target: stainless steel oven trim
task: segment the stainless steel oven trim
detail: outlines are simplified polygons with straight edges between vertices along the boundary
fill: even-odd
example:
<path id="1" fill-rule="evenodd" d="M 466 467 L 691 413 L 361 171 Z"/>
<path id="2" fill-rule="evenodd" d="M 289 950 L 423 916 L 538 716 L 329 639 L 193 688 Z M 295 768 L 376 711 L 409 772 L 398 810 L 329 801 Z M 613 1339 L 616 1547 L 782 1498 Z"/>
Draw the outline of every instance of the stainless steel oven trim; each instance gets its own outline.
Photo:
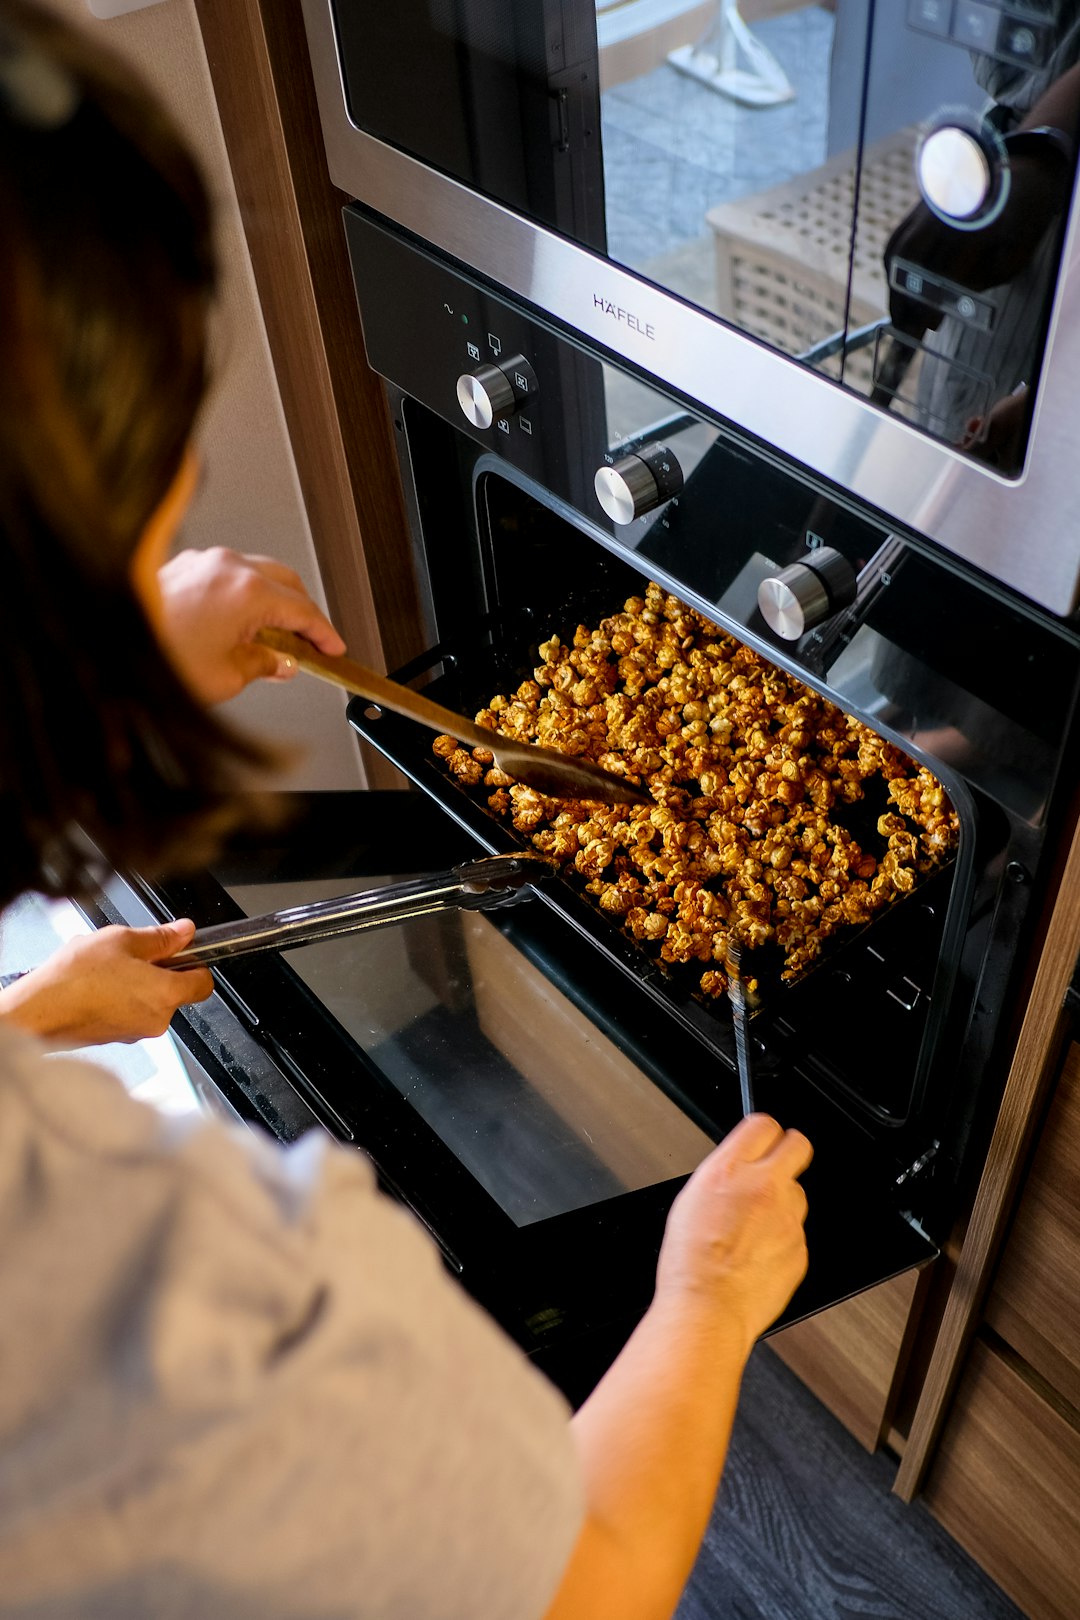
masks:
<path id="1" fill-rule="evenodd" d="M 1076 477 L 1075 380 L 1080 374 L 1080 247 L 1073 208 L 1047 352 L 1054 364 L 1044 366 L 1026 471 L 1015 484 L 978 465 L 650 283 L 535 224 L 359 130 L 348 116 L 330 0 L 302 0 L 331 178 L 342 190 L 464 264 L 711 411 L 1060 616 L 1072 613 L 1080 597 L 1080 495 Z M 1028 546 L 1025 536 L 1035 533 L 1066 535 L 1066 543 Z"/>

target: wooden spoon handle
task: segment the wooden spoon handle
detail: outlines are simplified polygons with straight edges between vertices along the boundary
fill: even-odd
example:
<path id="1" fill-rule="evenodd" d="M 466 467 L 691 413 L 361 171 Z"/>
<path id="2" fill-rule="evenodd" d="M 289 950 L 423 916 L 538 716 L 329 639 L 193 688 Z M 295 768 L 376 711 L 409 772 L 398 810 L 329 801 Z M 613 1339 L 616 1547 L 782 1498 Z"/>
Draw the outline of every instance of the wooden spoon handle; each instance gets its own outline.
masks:
<path id="1" fill-rule="evenodd" d="M 346 657 L 325 654 L 305 639 L 287 631 L 269 628 L 258 631 L 257 641 L 293 658 L 301 669 L 390 710 L 457 739 L 490 749 L 499 740 L 475 723 Z"/>
<path id="2" fill-rule="evenodd" d="M 306 640 L 286 631 L 266 628 L 258 632 L 255 640 L 293 658 L 301 669 L 439 732 L 488 751 L 508 776 L 547 795 L 609 803 L 652 803 L 648 793 L 592 763 L 539 745 L 514 742 L 475 723 L 345 657 L 325 655 Z"/>

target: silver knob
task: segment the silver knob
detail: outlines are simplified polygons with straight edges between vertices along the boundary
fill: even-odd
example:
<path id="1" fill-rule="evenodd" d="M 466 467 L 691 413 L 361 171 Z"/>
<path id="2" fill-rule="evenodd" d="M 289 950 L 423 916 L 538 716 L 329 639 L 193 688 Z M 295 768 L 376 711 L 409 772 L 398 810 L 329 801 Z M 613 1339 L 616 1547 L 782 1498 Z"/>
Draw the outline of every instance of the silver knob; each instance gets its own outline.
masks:
<path id="1" fill-rule="evenodd" d="M 624 457 L 612 465 L 604 465 L 595 473 L 594 488 L 599 503 L 606 514 L 616 525 L 627 525 L 637 517 L 654 509 L 679 492 L 683 483 L 682 470 L 676 458 L 663 444 L 651 444 L 638 453 Z"/>
<path id="2" fill-rule="evenodd" d="M 989 149 L 975 133 L 960 126 L 948 124 L 935 129 L 920 143 L 915 162 L 917 179 L 924 200 L 935 213 L 946 220 L 956 222 L 974 221 L 986 212 L 998 187 L 997 166 Z"/>
<path id="3" fill-rule="evenodd" d="M 763 580 L 758 589 L 758 607 L 770 628 L 784 640 L 797 641 L 807 632 L 856 600 L 856 572 L 849 560 L 831 547 L 821 547 L 810 554 L 807 559 Z"/>
<path id="4" fill-rule="evenodd" d="M 476 428 L 487 430 L 496 417 L 512 415 L 522 403 L 509 376 L 497 365 L 485 364 L 473 371 L 464 374 L 457 379 L 456 392 L 458 403 L 466 419 Z"/>

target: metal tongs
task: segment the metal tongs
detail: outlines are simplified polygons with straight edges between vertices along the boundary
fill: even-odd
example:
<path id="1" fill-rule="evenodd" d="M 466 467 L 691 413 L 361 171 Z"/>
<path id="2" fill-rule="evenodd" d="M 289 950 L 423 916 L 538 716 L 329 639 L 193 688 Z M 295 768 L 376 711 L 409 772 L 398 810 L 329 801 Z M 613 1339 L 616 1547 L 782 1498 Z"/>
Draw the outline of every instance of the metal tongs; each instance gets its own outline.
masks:
<path id="1" fill-rule="evenodd" d="M 215 964 L 226 959 L 285 949 L 333 937 L 375 929 L 446 910 L 496 909 L 530 898 L 532 884 L 551 867 L 539 854 L 495 855 L 457 866 L 449 871 L 212 926 L 197 931 L 190 945 L 163 964 L 172 969 Z"/>
<path id="2" fill-rule="evenodd" d="M 728 978 L 728 994 L 732 1009 L 738 1071 L 740 1084 L 742 1110 L 744 1117 L 754 1112 L 754 1104 L 748 1026 L 748 994 L 741 972 L 742 947 L 736 939 L 728 942 L 725 965 Z"/>

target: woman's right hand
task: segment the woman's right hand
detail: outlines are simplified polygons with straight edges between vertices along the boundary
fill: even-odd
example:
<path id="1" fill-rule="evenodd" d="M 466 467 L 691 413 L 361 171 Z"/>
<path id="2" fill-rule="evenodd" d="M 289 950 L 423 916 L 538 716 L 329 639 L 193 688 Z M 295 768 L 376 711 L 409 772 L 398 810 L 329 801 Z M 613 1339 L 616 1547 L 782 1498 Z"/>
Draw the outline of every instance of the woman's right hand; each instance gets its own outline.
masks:
<path id="1" fill-rule="evenodd" d="M 214 987 L 210 972 L 203 966 L 176 972 L 161 965 L 189 943 L 196 927 L 190 919 L 182 919 L 166 924 L 140 928 L 111 926 L 62 944 L 47 961 L 0 992 L 0 1018 L 53 1044 L 71 1048 L 115 1042 L 127 1043 L 163 1034 L 179 1006 L 208 999 Z"/>
<path id="2" fill-rule="evenodd" d="M 158 571 L 159 634 L 171 661 L 197 700 L 208 706 L 228 701 L 256 679 L 288 680 L 297 674 L 296 662 L 253 639 L 261 628 L 287 629 L 305 638 L 326 654 L 339 655 L 346 650 L 341 637 L 311 598 L 297 573 L 272 558 L 215 547 L 204 551 L 182 550 Z"/>
<path id="3" fill-rule="evenodd" d="M 655 1297 L 624 1349 L 573 1419 L 585 1494 L 585 1521 L 546 1620 L 671 1620 L 706 1526 L 727 1451 L 742 1374 L 753 1343 L 783 1309 L 807 1269 L 804 1224 L 808 1202 L 798 1180 L 813 1153 L 807 1138 L 764 1115 L 751 1115 L 737 1126 L 691 1177 L 671 1208 L 660 1256 Z"/>
<path id="4" fill-rule="evenodd" d="M 783 1310 L 807 1270 L 805 1228 L 807 1197 L 797 1179 L 810 1164 L 814 1150 L 800 1131 L 785 1130 L 770 1116 L 755 1113 L 740 1122 L 695 1172 L 672 1205 L 657 1269 L 656 1303 L 677 1302 L 683 1307 L 699 1304 L 706 1312 L 720 1311 L 728 1327 L 737 1325 L 745 1336 L 745 1352 Z"/>

